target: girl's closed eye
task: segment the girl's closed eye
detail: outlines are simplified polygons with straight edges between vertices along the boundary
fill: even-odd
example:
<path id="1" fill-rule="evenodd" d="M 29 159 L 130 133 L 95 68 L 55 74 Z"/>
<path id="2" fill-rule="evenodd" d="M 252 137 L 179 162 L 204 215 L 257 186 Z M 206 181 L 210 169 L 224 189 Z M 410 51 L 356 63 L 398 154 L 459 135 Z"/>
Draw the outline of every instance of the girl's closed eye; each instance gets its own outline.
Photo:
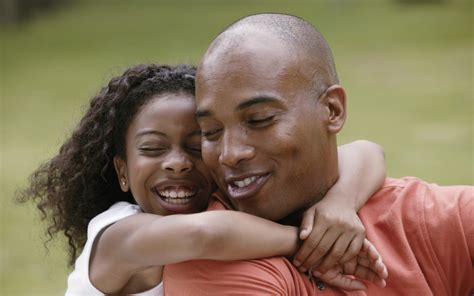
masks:
<path id="1" fill-rule="evenodd" d="M 186 148 L 187 148 L 188 151 L 190 151 L 190 153 L 195 154 L 200 156 L 201 154 L 201 144 L 199 139 L 199 142 L 193 143 L 189 143 Z"/>
<path id="2" fill-rule="evenodd" d="M 188 137 L 185 144 L 185 149 L 191 153 L 192 155 L 201 156 L 201 138 L 202 132 L 201 130 L 197 130 L 193 132 L 188 136 Z"/>
<path id="3" fill-rule="evenodd" d="M 147 146 L 142 146 L 138 148 L 139 151 L 141 155 L 148 156 L 158 156 L 166 152 L 167 148 L 163 146 L 149 145 L 145 145 Z"/>

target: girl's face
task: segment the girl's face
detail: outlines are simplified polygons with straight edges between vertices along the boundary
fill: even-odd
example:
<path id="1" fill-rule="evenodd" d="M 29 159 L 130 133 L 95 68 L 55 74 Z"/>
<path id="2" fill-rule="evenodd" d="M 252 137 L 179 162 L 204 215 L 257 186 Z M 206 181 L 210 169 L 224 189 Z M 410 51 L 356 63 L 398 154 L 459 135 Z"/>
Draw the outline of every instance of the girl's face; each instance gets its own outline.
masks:
<path id="1" fill-rule="evenodd" d="M 162 215 L 199 212 L 205 209 L 208 199 L 214 188 L 214 184 L 208 170 L 201 159 L 201 136 L 200 129 L 195 119 L 195 104 L 194 97 L 188 94 L 180 93 L 164 93 L 152 97 L 149 102 L 142 106 L 132 121 L 126 133 L 126 161 L 116 156 L 114 162 L 119 179 L 120 185 L 123 191 L 131 190 L 136 201 L 144 212 Z"/>

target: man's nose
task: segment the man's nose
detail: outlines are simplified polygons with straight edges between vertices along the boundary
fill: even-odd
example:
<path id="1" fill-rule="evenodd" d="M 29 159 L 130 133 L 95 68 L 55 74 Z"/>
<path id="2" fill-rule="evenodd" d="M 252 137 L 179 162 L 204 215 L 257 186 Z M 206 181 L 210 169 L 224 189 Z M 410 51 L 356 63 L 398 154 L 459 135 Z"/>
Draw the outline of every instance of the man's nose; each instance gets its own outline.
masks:
<path id="1" fill-rule="evenodd" d="M 221 143 L 221 151 L 219 157 L 219 164 L 229 167 L 235 167 L 246 160 L 252 159 L 255 155 L 255 148 L 247 143 L 246 142 L 246 138 L 243 131 L 231 133 L 229 132 L 225 132 Z"/>
<path id="2" fill-rule="evenodd" d="M 188 154 L 181 150 L 176 150 L 178 151 L 171 151 L 166 157 L 162 163 L 162 169 L 166 171 L 170 171 L 176 174 L 182 174 L 191 171 L 193 167 L 193 163 L 190 159 Z"/>

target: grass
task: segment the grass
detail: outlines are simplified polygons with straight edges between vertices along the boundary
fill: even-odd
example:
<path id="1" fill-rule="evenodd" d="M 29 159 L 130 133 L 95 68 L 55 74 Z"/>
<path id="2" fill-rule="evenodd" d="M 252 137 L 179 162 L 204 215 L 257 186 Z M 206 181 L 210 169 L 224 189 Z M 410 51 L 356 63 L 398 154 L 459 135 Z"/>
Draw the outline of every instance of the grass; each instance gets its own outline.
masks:
<path id="1" fill-rule="evenodd" d="M 230 2 L 205 0 L 198 3 L 191 1 L 100 1 L 85 0 L 74 2 L 55 11 L 37 16 L 28 23 L 2 29 L 0 136 L 1 143 L 0 230 L 1 237 L 0 260 L 0 295 L 57 295 L 65 292 L 67 273 L 63 240 L 51 243 L 49 255 L 44 251 L 42 232 L 44 228 L 33 205 L 19 206 L 13 202 L 14 191 L 25 184 L 28 174 L 43 161 L 54 154 L 81 116 L 89 98 L 109 79 L 131 65 L 145 62 L 176 63 L 197 63 L 212 38 L 229 23 L 246 14 L 268 11 L 278 11 L 299 15 L 319 27 L 333 48 L 340 78 L 349 96 L 349 117 L 340 139 L 341 143 L 361 138 L 372 140 L 385 147 L 389 176 L 416 175 L 429 181 L 446 184 L 473 184 L 473 99 L 472 74 L 473 62 L 472 1 L 449 1 L 435 5 L 401 5 L 389 0 L 382 1 L 240 1 Z"/>

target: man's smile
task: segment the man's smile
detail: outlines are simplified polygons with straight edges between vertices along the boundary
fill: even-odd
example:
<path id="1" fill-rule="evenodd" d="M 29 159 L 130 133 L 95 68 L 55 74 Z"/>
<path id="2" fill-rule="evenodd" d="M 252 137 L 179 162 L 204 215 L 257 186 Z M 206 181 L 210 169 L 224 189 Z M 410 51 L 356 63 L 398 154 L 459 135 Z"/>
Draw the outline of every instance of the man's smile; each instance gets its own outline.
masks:
<path id="1" fill-rule="evenodd" d="M 263 174 L 254 174 L 245 176 L 241 176 L 226 178 L 227 188 L 228 193 L 231 198 L 240 200 L 249 198 L 255 195 L 264 185 L 270 177 L 270 173 Z"/>

